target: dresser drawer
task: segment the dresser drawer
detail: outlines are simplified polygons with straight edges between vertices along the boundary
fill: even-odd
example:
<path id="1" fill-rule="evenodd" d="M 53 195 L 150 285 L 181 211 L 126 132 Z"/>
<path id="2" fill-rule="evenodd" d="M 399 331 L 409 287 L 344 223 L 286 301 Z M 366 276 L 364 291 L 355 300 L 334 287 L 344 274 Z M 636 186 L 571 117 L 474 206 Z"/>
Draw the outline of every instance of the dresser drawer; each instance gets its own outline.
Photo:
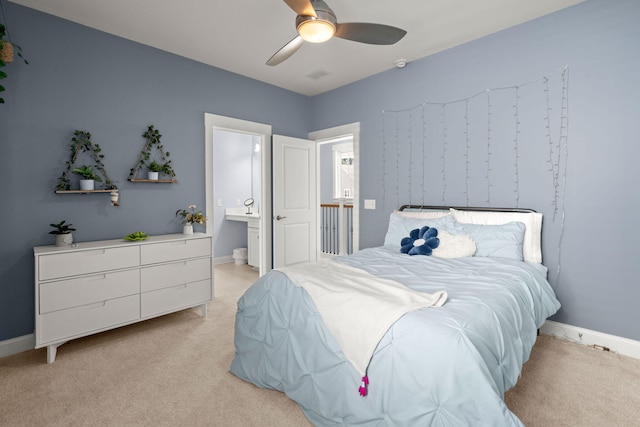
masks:
<path id="1" fill-rule="evenodd" d="M 37 331 L 37 346 L 51 342 L 59 341 L 114 327 L 137 320 L 140 316 L 140 295 L 132 295 L 126 297 L 109 300 L 99 303 L 91 304 L 53 312 L 41 315 L 39 319 L 39 327 Z"/>
<path id="2" fill-rule="evenodd" d="M 203 238 L 201 239 L 188 239 L 166 242 L 141 245 L 141 264 L 145 265 L 198 257 L 210 256 L 211 252 L 211 238 Z"/>
<path id="3" fill-rule="evenodd" d="M 203 280 L 211 278 L 212 270 L 210 258 L 200 258 L 202 259 L 188 260 L 141 268 L 141 291 L 145 292 Z"/>
<path id="4" fill-rule="evenodd" d="M 39 283 L 39 310 L 40 314 L 108 300 L 140 293 L 139 278 L 140 274 L 139 270 L 135 269 L 80 277 L 76 278 L 43 283 Z"/>
<path id="5" fill-rule="evenodd" d="M 212 296 L 211 279 L 196 282 L 144 293 L 141 294 L 141 316 L 144 317 L 152 316 L 194 306 L 210 301 Z"/>
<path id="6" fill-rule="evenodd" d="M 38 257 L 38 263 L 39 280 L 48 280 L 58 278 L 99 272 L 103 271 L 133 267 L 139 266 L 140 252 L 138 245 L 129 247 L 107 248 L 87 250 L 82 250 L 63 253 L 42 255 Z"/>

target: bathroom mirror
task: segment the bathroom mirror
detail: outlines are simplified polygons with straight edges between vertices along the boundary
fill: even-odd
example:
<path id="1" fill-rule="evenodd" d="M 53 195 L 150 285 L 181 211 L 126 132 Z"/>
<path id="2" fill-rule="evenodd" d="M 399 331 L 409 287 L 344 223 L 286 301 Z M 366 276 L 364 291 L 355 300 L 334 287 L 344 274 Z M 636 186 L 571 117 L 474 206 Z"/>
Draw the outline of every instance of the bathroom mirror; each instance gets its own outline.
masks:
<path id="1" fill-rule="evenodd" d="M 252 213 L 251 210 L 251 208 L 254 204 L 254 200 L 253 198 L 249 198 L 244 201 L 244 206 L 247 207 L 247 211 L 246 214 L 249 215 Z"/>

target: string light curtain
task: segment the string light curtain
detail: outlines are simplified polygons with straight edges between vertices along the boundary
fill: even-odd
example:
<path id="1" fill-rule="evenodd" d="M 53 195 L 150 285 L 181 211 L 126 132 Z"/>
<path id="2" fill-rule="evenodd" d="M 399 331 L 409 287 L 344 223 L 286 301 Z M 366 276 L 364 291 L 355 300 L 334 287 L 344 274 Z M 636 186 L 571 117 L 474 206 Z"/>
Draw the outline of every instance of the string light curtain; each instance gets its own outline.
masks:
<path id="1" fill-rule="evenodd" d="M 381 178 L 383 210 L 392 210 L 403 204 L 508 207 L 520 207 L 536 209 L 554 222 L 560 216 L 558 233 L 561 237 L 564 226 L 564 194 L 566 190 L 566 168 L 568 155 L 569 91 L 569 70 L 567 66 L 541 78 L 511 86 L 486 89 L 465 98 L 449 101 L 425 101 L 418 105 L 400 110 L 386 110 L 382 112 L 381 136 L 382 140 Z"/>

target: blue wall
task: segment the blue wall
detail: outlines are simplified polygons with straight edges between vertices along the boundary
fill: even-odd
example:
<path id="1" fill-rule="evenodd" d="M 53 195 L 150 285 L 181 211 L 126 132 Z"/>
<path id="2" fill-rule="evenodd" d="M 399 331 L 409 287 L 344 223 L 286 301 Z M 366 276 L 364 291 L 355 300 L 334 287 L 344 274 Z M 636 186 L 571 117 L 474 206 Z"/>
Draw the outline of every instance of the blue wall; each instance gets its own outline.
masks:
<path id="1" fill-rule="evenodd" d="M 636 213 L 640 211 L 640 191 L 636 188 L 640 178 L 640 142 L 640 85 L 637 78 L 640 64 L 640 4 L 637 0 L 590 0 L 579 5 L 411 63 L 404 69 L 395 69 L 312 98 L 311 131 L 357 121 L 361 122 L 361 173 L 360 177 L 361 199 L 377 199 L 379 210 L 361 210 L 361 248 L 382 244 L 389 213 L 395 206 L 379 206 L 383 195 L 380 159 L 383 154 L 382 111 L 406 109 L 426 101 L 446 102 L 468 97 L 485 89 L 515 85 L 534 80 L 567 66 L 569 70 L 569 127 L 565 201 L 565 227 L 551 221 L 549 201 L 527 206 L 545 214 L 545 228 L 551 227 L 553 233 L 544 233 L 543 254 L 545 263 L 551 266 L 549 275 L 563 306 L 553 320 L 637 340 L 640 336 L 637 302 L 640 298 L 638 251 L 636 247 L 640 237 Z M 486 157 L 479 155 L 470 158 L 471 166 L 484 162 Z M 441 205 L 440 192 L 425 202 Z M 555 281 L 560 241 L 560 281 Z M 540 177 L 544 177 L 546 166 L 540 164 Z M 548 194 L 548 190 L 541 185 L 540 195 Z M 543 137 L 537 143 L 548 145 Z"/>
<path id="2" fill-rule="evenodd" d="M 53 244 L 49 224 L 64 219 L 76 226 L 75 241 L 86 241 L 117 238 L 139 229 L 153 235 L 180 232 L 181 225 L 174 215 L 176 210 L 192 204 L 205 207 L 204 112 L 273 125 L 274 133 L 307 137 L 310 98 L 113 36 L 4 1 L 8 27 L 14 40 L 20 44 L 30 64 L 12 63 L 6 69 L 9 76 L 2 84 L 8 89 L 3 94 L 6 103 L 0 107 L 0 180 L 3 185 L 0 218 L 3 228 L 0 253 L 0 340 L 33 333 L 34 323 L 33 246 Z M 115 208 L 108 203 L 108 194 L 58 195 L 53 191 L 69 157 L 70 140 L 75 129 L 91 131 L 94 142 L 102 147 L 107 173 L 119 183 L 121 207 Z M 164 147 L 170 154 L 179 184 L 134 184 L 126 181 L 144 143 L 142 134 L 151 123 L 160 130 Z"/>
<path id="3" fill-rule="evenodd" d="M 551 267 L 558 264 L 558 244 L 561 240 L 559 281 L 555 281 L 555 267 L 549 273 L 563 306 L 553 320 L 639 340 L 637 305 L 640 295 L 636 242 L 640 240 L 635 214 L 640 210 L 639 182 L 640 86 L 636 80 L 640 64 L 640 3 L 636 0 L 589 0 L 585 3 L 409 64 L 404 70 L 393 69 L 311 99 L 8 3 L 6 9 L 13 38 L 20 43 L 31 64 L 10 64 L 4 97 L 8 103 L 0 107 L 0 172 L 4 191 L 0 215 L 4 229 L 0 252 L 0 341 L 33 332 L 33 246 L 52 243 L 48 224 L 65 218 L 77 226 L 76 239 L 81 241 L 119 237 L 139 228 L 154 234 L 180 231 L 173 212 L 192 203 L 204 206 L 203 112 L 208 112 L 272 125 L 274 133 L 305 138 L 307 132 L 355 122 L 361 122 L 361 199 L 381 199 L 386 193 L 381 187 L 382 111 L 408 108 L 426 101 L 444 102 L 467 97 L 483 89 L 514 85 L 540 78 L 567 65 L 570 70 L 570 116 L 563 230 L 550 221 L 549 205 L 531 196 L 532 207 L 545 213 L 544 259 Z M 105 196 L 54 195 L 53 190 L 66 158 L 70 138 L 74 129 L 88 129 L 105 152 L 107 171 L 120 183 L 122 207 L 110 207 Z M 180 184 L 160 186 L 128 183 L 126 179 L 149 123 L 162 130 L 164 145 L 171 153 Z M 377 211 L 361 210 L 361 248 L 382 244 L 391 205 L 378 206 Z M 474 163 L 485 161 L 482 156 L 469 158 Z"/>

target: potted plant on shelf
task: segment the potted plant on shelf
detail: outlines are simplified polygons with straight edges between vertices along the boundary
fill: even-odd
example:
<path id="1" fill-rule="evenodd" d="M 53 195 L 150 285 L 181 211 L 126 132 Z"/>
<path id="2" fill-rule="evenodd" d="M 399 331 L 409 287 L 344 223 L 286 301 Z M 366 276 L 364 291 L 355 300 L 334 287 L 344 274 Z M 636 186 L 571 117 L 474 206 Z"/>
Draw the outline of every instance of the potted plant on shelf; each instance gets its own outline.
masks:
<path id="1" fill-rule="evenodd" d="M 184 209 L 176 211 L 176 217 L 181 217 L 183 225 L 183 234 L 193 234 L 193 224 L 205 224 L 207 219 L 201 211 L 196 211 L 197 205 L 189 205 L 188 210 Z"/>
<path id="2" fill-rule="evenodd" d="M 57 224 L 49 224 L 56 229 L 48 233 L 55 235 L 55 246 L 59 246 L 58 247 L 71 245 L 73 242 L 73 236 L 71 232 L 77 230 L 71 227 L 73 224 L 66 224 L 66 220 L 64 220 Z"/>
<path id="3" fill-rule="evenodd" d="M 102 182 L 102 180 L 99 176 L 94 173 L 91 166 L 82 166 L 73 169 L 72 172 L 81 175 L 84 179 L 80 179 L 80 190 L 87 191 L 93 191 L 95 187 L 95 181 Z"/>
<path id="4" fill-rule="evenodd" d="M 148 180 L 158 180 L 160 175 L 167 175 L 171 177 L 175 176 L 170 164 L 170 160 L 165 163 L 161 164 L 153 160 L 152 162 L 146 165 L 148 169 Z"/>

